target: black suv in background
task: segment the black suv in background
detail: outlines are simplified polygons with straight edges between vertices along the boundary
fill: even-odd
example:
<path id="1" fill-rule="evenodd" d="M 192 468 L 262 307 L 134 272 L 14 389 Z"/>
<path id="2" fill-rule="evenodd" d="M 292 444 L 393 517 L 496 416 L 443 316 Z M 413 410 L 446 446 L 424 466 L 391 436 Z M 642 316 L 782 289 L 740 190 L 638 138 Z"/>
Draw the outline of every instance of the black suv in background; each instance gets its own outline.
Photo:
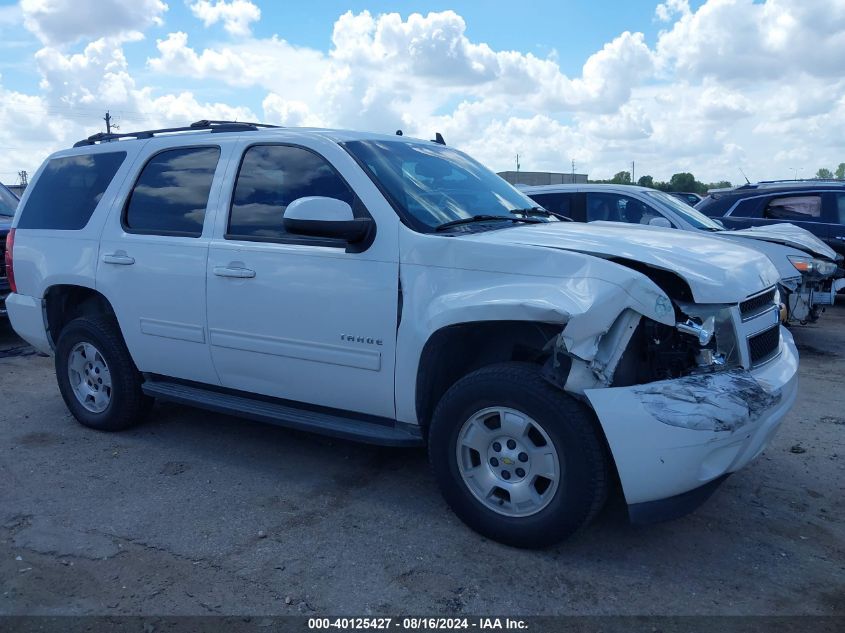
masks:
<path id="1" fill-rule="evenodd" d="M 18 203 L 18 199 L 11 191 L 0 183 L 0 317 L 6 316 L 5 301 L 10 289 L 8 280 L 6 274 L 5 253 L 6 249 L 6 238 L 11 226 L 11 223 Z"/>
<path id="2" fill-rule="evenodd" d="M 770 181 L 744 185 L 737 188 L 711 191 L 695 208 L 710 217 L 717 218 L 728 228 L 734 229 L 783 223 L 790 223 L 810 231 L 840 254 L 845 255 L 845 180 L 813 180 L 809 181 Z"/>

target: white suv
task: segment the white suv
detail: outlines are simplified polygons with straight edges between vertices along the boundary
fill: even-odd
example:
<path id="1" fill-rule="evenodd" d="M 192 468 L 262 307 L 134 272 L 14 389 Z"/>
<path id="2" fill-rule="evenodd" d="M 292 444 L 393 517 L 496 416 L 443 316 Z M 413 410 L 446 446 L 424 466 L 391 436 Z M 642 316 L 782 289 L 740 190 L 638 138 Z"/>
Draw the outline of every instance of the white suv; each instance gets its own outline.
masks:
<path id="1" fill-rule="evenodd" d="M 790 334 L 778 324 L 777 272 L 765 256 L 729 242 L 685 232 L 562 222 L 468 156 L 439 142 L 321 129 L 284 129 L 248 124 L 203 121 L 186 128 L 92 137 L 50 157 L 36 174 L 16 214 L 9 242 L 9 315 L 16 331 L 39 350 L 54 353 L 58 383 L 68 408 L 82 424 L 101 430 L 125 429 L 143 418 L 155 398 L 391 447 L 427 444 L 437 481 L 454 512 L 477 531 L 506 543 L 534 548 L 558 541 L 588 522 L 603 505 L 610 482 L 618 475 L 632 521 L 644 522 L 678 516 L 702 502 L 723 478 L 760 454 L 796 397 L 798 356 Z"/>

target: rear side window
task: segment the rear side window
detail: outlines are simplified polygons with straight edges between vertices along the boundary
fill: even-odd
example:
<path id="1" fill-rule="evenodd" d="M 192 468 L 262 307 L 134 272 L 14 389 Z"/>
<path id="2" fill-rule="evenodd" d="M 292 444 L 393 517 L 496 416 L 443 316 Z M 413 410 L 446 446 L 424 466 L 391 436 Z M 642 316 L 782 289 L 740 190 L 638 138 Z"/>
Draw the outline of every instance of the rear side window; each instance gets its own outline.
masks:
<path id="1" fill-rule="evenodd" d="M 845 194 L 836 194 L 837 210 L 838 215 L 836 221 L 840 224 L 845 224 Z"/>
<path id="2" fill-rule="evenodd" d="M 769 202 L 765 210 L 764 217 L 771 219 L 803 221 L 821 221 L 821 217 L 822 201 L 821 196 L 816 195 L 812 196 L 795 196 L 775 198 Z"/>
<path id="3" fill-rule="evenodd" d="M 79 230 L 85 227 L 110 183 L 126 157 L 126 152 L 107 152 L 65 157 L 52 159 L 47 163 L 37 180 L 20 217 L 18 228 L 29 229 Z"/>
<path id="4" fill-rule="evenodd" d="M 354 193 L 326 159 L 311 151 L 299 147 L 276 145 L 251 147 L 246 151 L 238 175 L 233 197 L 227 237 L 233 239 L 279 239 L 288 237 L 283 224 L 283 214 L 288 205 L 299 198 L 310 196 L 319 196 L 339 199 L 352 206 L 356 216 L 362 215 Z M 309 241 L 302 236 L 288 236 L 300 241 Z"/>
<path id="5" fill-rule="evenodd" d="M 201 235 L 212 182 L 220 154 L 219 147 L 193 147 L 163 151 L 152 157 L 144 167 L 128 199 L 123 220 L 124 227 L 128 232 L 196 237 Z"/>

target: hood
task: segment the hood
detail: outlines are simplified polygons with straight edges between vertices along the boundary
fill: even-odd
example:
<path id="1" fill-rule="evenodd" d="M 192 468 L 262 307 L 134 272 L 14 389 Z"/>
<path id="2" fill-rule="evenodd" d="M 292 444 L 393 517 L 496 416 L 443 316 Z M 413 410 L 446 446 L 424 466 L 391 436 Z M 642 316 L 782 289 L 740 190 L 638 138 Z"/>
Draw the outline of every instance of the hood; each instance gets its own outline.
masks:
<path id="1" fill-rule="evenodd" d="M 808 252 L 818 257 L 823 257 L 834 261 L 839 257 L 836 252 L 811 232 L 789 223 L 776 224 L 754 227 L 746 229 L 725 231 L 733 236 L 737 236 L 777 243 Z"/>
<path id="2" fill-rule="evenodd" d="M 605 258 L 618 257 L 640 262 L 678 274 L 687 282 L 697 303 L 736 303 L 775 284 L 779 278 L 778 272 L 765 255 L 736 243 L 690 231 L 606 222 L 577 223 L 573 222 L 554 222 L 522 226 L 470 235 L 464 238 L 496 244 L 516 244 L 580 252 Z"/>

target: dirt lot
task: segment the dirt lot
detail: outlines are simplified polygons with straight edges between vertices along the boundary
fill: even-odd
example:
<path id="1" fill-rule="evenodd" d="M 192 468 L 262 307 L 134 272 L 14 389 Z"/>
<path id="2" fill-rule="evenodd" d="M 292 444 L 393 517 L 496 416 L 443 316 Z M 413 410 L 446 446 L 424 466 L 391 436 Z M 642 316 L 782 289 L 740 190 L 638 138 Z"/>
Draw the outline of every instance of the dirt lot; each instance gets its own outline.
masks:
<path id="1" fill-rule="evenodd" d="M 465 528 L 444 506 L 428 471 L 424 452 L 380 449 L 316 437 L 173 405 L 157 405 L 150 422 L 132 431 L 113 435 L 86 430 L 69 417 L 56 388 L 51 358 L 0 354 L 0 614 L 475 614 L 845 614 L 845 306 L 841 303 L 817 324 L 793 329 L 802 354 L 800 399 L 773 443 L 760 459 L 733 477 L 695 514 L 671 523 L 645 527 L 629 526 L 620 502 L 611 505 L 588 532 L 554 549 L 537 552 L 515 550 L 490 542 Z M 5 323 L 0 323 L 0 351 L 22 345 Z"/>

